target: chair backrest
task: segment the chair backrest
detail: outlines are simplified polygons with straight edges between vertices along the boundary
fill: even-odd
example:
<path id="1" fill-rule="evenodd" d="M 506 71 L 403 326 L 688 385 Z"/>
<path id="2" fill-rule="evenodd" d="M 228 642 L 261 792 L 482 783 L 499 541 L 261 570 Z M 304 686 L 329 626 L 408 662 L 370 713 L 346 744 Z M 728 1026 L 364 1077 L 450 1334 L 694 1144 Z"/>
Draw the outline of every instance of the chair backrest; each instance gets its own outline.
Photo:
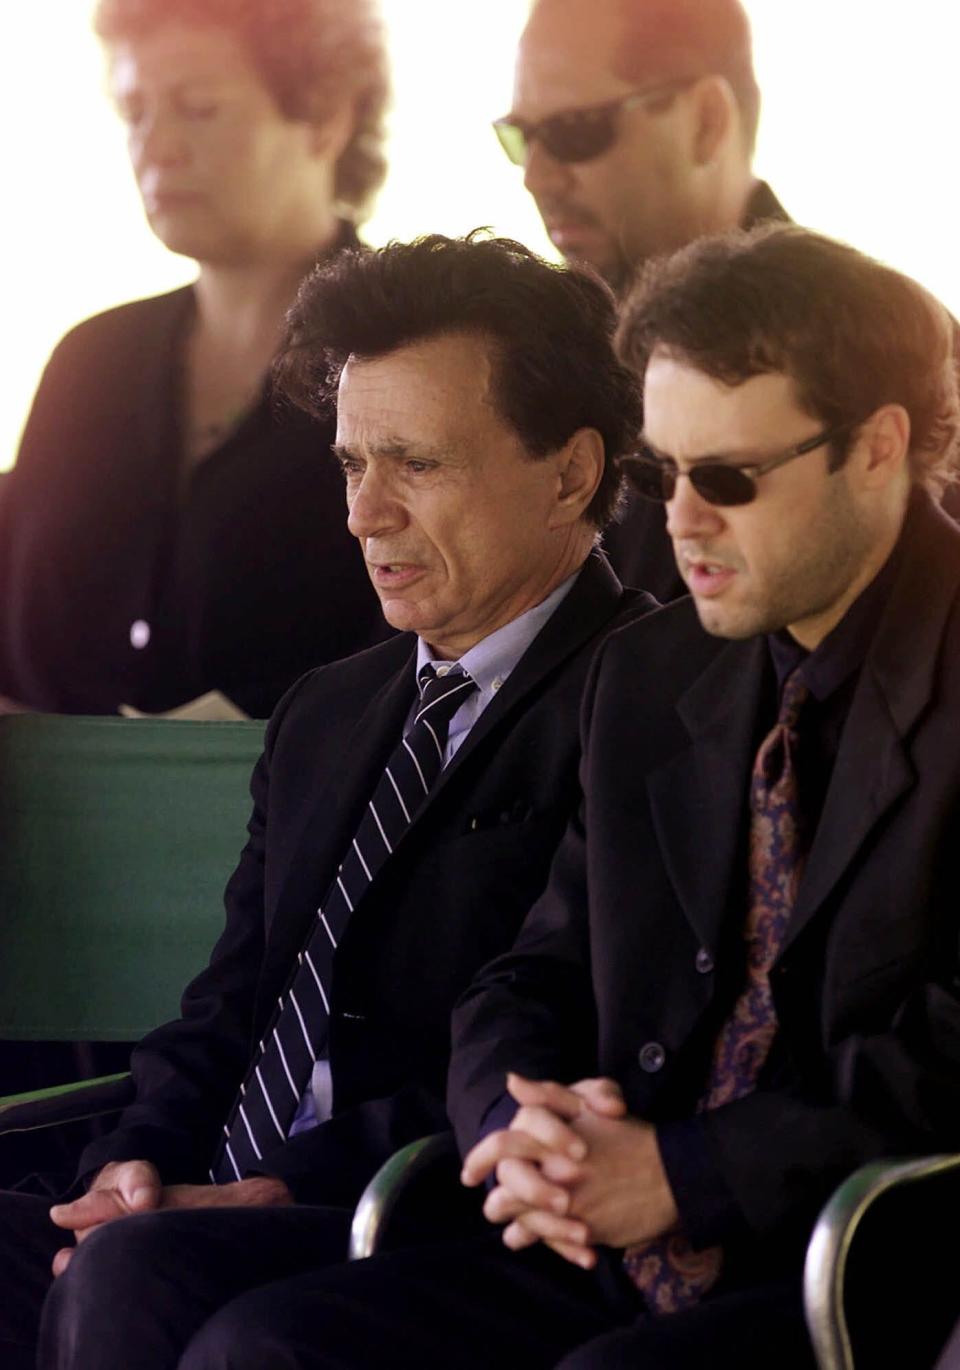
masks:
<path id="1" fill-rule="evenodd" d="M 189 979 L 203 966 L 223 925 L 223 888 L 243 845 L 249 809 L 248 778 L 262 746 L 264 724 L 25 715 L 0 717 L 0 1040 L 133 1040 L 177 1013 L 180 993 Z"/>

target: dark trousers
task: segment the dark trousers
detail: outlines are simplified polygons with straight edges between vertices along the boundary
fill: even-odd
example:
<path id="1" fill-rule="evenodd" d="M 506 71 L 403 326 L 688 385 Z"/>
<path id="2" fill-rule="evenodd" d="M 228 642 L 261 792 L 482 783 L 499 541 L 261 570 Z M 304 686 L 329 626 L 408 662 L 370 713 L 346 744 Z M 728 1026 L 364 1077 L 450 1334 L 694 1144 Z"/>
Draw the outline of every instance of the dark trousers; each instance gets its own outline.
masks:
<path id="1" fill-rule="evenodd" d="M 220 1309 L 248 1290 L 277 1284 L 345 1258 L 351 1214 L 346 1210 L 303 1207 L 166 1211 L 120 1219 L 95 1231 L 78 1247 L 65 1274 L 53 1282 L 49 1269 L 54 1252 L 71 1239 L 48 1221 L 49 1199 L 0 1193 L 0 1363 L 4 1370 L 24 1370 L 34 1366 L 80 1370 L 154 1370 L 177 1366 L 197 1332 Z"/>
<path id="2" fill-rule="evenodd" d="M 721 1367 L 742 1370 L 814 1370 L 804 1329 L 798 1288 L 794 1284 L 717 1295 L 692 1312 L 654 1321 L 641 1313 L 637 1297 L 612 1270 L 599 1277 L 572 1268 L 542 1249 L 515 1255 L 504 1251 L 495 1235 L 490 1239 L 398 1251 L 360 1263 L 308 1274 L 237 1297 L 205 1325 L 180 1363 L 180 1370 L 455 1370 L 552 1370 L 716 1370 Z"/>
<path id="3" fill-rule="evenodd" d="M 734 1366 L 739 1370 L 811 1370 L 796 1287 L 784 1285 L 715 1297 L 691 1313 L 656 1322 L 642 1317 L 638 1300 L 612 1259 L 596 1275 L 578 1271 L 542 1249 L 515 1255 L 504 1251 L 495 1232 L 478 1239 L 409 1248 L 353 1265 L 342 1264 L 349 1222 L 347 1211 L 306 1207 L 169 1211 L 121 1219 L 95 1232 L 79 1247 L 67 1272 L 51 1286 L 47 1263 L 62 1237 L 49 1225 L 43 1201 L 17 1195 L 0 1197 L 2 1273 L 0 1332 L 7 1370 L 31 1366 L 38 1321 L 40 1370 L 113 1370 L 131 1364 L 142 1370 L 371 1370 L 375 1368 L 484 1370 L 521 1364 L 534 1370 L 563 1365 L 564 1370 L 653 1370 Z"/>
<path id="4" fill-rule="evenodd" d="M 346 1210 L 303 1207 L 169 1211 L 121 1219 L 98 1230 L 79 1246 L 66 1273 L 52 1283 L 48 1264 L 64 1237 L 47 1218 L 47 1202 L 27 1195 L 1 1195 L 0 1200 L 0 1345 L 4 1370 L 24 1370 L 36 1362 L 42 1370 L 112 1370 L 129 1365 L 146 1370 L 367 1370 L 375 1368 L 484 1370 L 521 1364 L 533 1370 L 627 1370 L 679 1370 L 734 1366 L 739 1370 L 810 1370 L 812 1362 L 803 1327 L 798 1289 L 793 1283 L 716 1295 L 694 1311 L 658 1321 L 644 1317 L 638 1300 L 612 1259 L 595 1274 L 585 1274 L 539 1248 L 516 1256 L 503 1250 L 496 1233 L 477 1239 L 409 1248 L 347 1266 L 343 1262 L 350 1219 Z"/>

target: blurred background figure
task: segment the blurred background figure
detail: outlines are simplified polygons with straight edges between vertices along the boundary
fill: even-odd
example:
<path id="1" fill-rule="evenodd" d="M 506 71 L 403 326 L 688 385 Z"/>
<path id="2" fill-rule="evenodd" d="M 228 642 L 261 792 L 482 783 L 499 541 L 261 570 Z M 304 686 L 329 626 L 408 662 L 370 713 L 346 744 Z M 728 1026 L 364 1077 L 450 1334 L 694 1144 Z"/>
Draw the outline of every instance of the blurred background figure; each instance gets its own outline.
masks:
<path id="1" fill-rule="evenodd" d="M 199 263 L 195 285 L 108 311 L 82 324 L 62 340 L 47 366 L 26 427 L 16 465 L 0 487 L 0 693 L 35 709 L 108 714 L 125 702 L 147 711 L 164 711 L 216 688 L 253 716 L 266 716 L 288 685 L 307 668 L 365 647 L 386 632 L 355 541 L 348 533 L 342 481 L 327 451 L 333 430 L 270 406 L 268 373 L 283 316 L 303 275 L 319 259 L 357 241 L 356 231 L 386 173 L 381 141 L 389 80 L 382 34 L 372 0 L 100 0 L 94 23 L 106 49 L 112 94 L 126 124 L 131 162 L 149 224 L 166 247 Z"/>
<path id="2" fill-rule="evenodd" d="M 740 0 L 536 0 L 518 48 L 512 111 L 494 124 L 506 153 L 524 169 L 524 184 L 535 200 L 552 243 L 566 258 L 590 263 L 619 292 L 624 294 L 647 258 L 675 250 L 699 236 L 786 215 L 772 191 L 752 173 L 761 98 L 754 73 L 750 24 Z M 621 522 L 606 533 L 605 545 L 623 582 L 645 587 L 663 600 L 685 593 L 665 531 L 663 510 L 634 498 Z"/>

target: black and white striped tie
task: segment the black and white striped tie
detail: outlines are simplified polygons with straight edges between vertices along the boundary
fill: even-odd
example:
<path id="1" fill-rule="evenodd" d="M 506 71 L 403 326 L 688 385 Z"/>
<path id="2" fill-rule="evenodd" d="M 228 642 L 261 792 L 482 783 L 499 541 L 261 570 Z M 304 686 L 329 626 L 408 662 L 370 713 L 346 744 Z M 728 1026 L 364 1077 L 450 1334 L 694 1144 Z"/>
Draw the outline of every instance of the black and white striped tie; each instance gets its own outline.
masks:
<path id="1" fill-rule="evenodd" d="M 356 905 L 410 824 L 441 771 L 451 717 L 478 686 L 470 676 L 456 668 L 439 677 L 429 663 L 419 673 L 420 701 L 412 727 L 393 753 L 365 811 L 358 831 L 320 908 L 294 970 L 231 1111 L 210 1174 L 215 1184 L 237 1180 L 271 1149 L 286 1138 L 313 1069 L 327 1042 L 334 951 Z"/>

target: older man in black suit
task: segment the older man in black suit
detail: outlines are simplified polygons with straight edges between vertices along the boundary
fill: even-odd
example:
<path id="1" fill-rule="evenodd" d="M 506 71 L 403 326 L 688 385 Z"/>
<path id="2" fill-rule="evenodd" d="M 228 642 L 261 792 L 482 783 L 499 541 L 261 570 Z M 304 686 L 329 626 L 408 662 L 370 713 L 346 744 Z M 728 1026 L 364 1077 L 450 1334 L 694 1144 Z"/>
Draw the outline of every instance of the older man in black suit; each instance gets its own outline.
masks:
<path id="1" fill-rule="evenodd" d="M 959 413 L 951 320 L 919 286 L 842 245 L 790 226 L 695 244 L 654 273 L 626 320 L 623 346 L 644 382 L 645 441 L 633 475 L 646 495 L 666 502 L 669 531 L 691 596 L 611 636 L 601 649 L 584 696 L 583 804 L 513 950 L 485 970 L 458 1007 L 449 1099 L 471 1184 L 492 1183 L 485 1210 L 505 1239 L 389 1254 L 310 1281 L 311 1352 L 281 1361 L 264 1299 L 228 1309 L 236 1352 L 198 1367 L 357 1367 L 376 1364 L 376 1347 L 402 1346 L 400 1363 L 659 1370 L 813 1366 L 801 1316 L 799 1267 L 814 1215 L 835 1184 L 870 1158 L 960 1148 L 960 867 L 960 535 L 928 494 L 956 459 Z M 904 1317 L 879 1320 L 879 1346 L 865 1349 L 863 1365 L 929 1365 L 939 1331 Z"/>
<path id="2" fill-rule="evenodd" d="M 606 630 L 655 605 L 646 595 L 624 592 L 594 544 L 618 497 L 619 474 L 612 463 L 637 440 L 640 402 L 632 376 L 614 355 L 615 302 L 604 285 L 579 271 L 555 269 L 509 241 L 434 237 L 325 265 L 305 284 L 292 319 L 285 388 L 309 409 L 337 396 L 337 454 L 344 473 L 349 518 L 388 620 L 403 636 L 303 678 L 279 704 L 254 781 L 249 840 L 226 893 L 226 927 L 207 968 L 185 992 L 181 1018 L 150 1035 L 133 1054 L 136 1099 L 112 1133 L 88 1147 L 80 1166 L 90 1190 L 53 1211 L 54 1227 L 35 1201 L 12 1196 L 0 1205 L 0 1239 L 17 1251 L 0 1303 L 7 1365 L 29 1363 L 46 1262 L 59 1274 L 46 1306 L 40 1363 L 62 1366 L 172 1365 L 212 1312 L 239 1293 L 343 1258 L 350 1208 L 364 1183 L 396 1146 L 442 1124 L 451 1005 L 481 964 L 507 946 L 545 882 L 550 860 L 577 798 L 578 704 L 591 652 Z"/>

